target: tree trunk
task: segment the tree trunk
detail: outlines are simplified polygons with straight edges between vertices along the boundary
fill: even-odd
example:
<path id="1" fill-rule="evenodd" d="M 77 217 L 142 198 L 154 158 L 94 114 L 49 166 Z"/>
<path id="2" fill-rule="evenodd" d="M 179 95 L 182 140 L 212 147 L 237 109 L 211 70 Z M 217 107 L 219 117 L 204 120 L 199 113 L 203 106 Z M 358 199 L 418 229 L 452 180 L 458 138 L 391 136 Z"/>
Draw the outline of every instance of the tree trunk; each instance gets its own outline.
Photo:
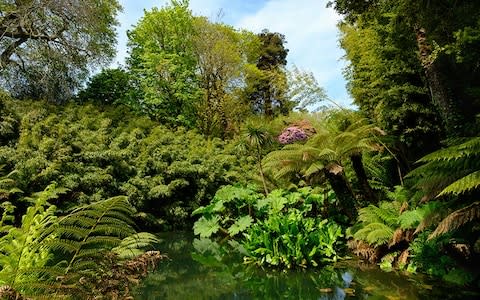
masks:
<path id="1" fill-rule="evenodd" d="M 368 178 L 366 174 L 362 160 L 362 155 L 360 154 L 355 154 L 350 157 L 352 164 L 353 168 L 359 183 L 363 193 L 363 196 L 370 202 L 374 203 L 378 203 L 378 198 L 376 194 L 371 187 L 368 181 Z"/>
<path id="2" fill-rule="evenodd" d="M 272 96 L 270 91 L 270 87 L 267 86 L 267 87 L 263 94 L 264 96 L 264 114 L 268 117 L 273 117 L 273 111 Z"/>
<path id="3" fill-rule="evenodd" d="M 262 158 L 261 149 L 259 145 L 257 145 L 257 158 L 259 170 L 263 186 L 265 195 L 266 197 L 268 194 L 268 190 L 264 174 L 262 162 Z"/>
<path id="4" fill-rule="evenodd" d="M 327 168 L 325 173 L 328 180 L 339 201 L 343 211 L 349 218 L 352 222 L 357 215 L 357 210 L 355 206 L 355 198 L 353 193 L 351 189 L 343 172 L 343 168 L 339 166 L 338 167 L 342 168 L 340 172 L 337 168 Z"/>
<path id="5" fill-rule="evenodd" d="M 419 58 L 424 70 L 432 101 L 439 113 L 443 121 L 447 135 L 452 136 L 458 136 L 462 134 L 462 120 L 460 110 L 458 106 L 458 102 L 453 100 L 446 85 L 444 77 L 439 67 L 438 62 L 432 55 L 432 48 L 427 41 L 425 29 L 417 25 L 415 28 L 417 44 L 419 51 Z"/>

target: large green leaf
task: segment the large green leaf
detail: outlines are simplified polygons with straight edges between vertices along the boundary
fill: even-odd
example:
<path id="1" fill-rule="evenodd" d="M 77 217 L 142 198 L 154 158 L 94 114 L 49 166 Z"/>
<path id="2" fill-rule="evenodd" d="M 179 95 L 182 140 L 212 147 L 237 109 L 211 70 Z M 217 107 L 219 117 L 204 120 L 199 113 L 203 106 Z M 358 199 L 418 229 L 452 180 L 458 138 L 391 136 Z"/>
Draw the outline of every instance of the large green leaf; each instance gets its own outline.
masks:
<path id="1" fill-rule="evenodd" d="M 202 217 L 196 222 L 195 223 L 193 229 L 194 229 L 194 233 L 195 235 L 199 235 L 203 238 L 207 238 L 218 231 L 221 228 L 218 222 L 220 220 L 218 216 L 214 216 L 208 219 L 206 217 Z"/>
<path id="2" fill-rule="evenodd" d="M 249 227 L 250 227 L 253 222 L 253 219 L 248 215 L 241 217 L 228 229 L 229 234 L 232 236 L 233 236 L 245 230 Z"/>

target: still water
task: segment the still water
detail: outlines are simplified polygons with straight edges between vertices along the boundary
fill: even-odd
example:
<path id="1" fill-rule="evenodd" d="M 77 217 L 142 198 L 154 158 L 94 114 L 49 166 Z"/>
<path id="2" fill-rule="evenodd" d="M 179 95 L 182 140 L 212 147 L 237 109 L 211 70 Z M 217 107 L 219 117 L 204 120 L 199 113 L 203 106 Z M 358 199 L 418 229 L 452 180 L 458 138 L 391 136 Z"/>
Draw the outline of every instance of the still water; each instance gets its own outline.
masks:
<path id="1" fill-rule="evenodd" d="M 287 272 L 266 270 L 243 264 L 240 253 L 233 255 L 231 250 L 237 245 L 232 244 L 227 251 L 217 243 L 206 240 L 199 240 L 188 234 L 176 233 L 161 234 L 160 251 L 168 255 L 169 260 L 163 261 L 155 273 L 150 274 L 136 291 L 136 299 L 280 299 L 323 299 L 327 300 L 358 299 L 386 299 L 390 300 L 439 299 L 480 299 L 480 295 L 441 283 L 419 275 L 406 275 L 395 272 L 385 272 L 373 265 L 368 265 L 355 260 L 341 262 L 333 266 L 304 271 L 300 270 Z"/>

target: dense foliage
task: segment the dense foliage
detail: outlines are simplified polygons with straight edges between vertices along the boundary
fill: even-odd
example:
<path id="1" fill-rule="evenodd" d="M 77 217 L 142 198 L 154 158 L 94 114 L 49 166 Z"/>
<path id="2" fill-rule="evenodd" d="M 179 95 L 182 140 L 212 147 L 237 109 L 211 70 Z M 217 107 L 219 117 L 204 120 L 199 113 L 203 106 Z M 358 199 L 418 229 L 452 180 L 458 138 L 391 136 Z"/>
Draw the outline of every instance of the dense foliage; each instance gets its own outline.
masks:
<path id="1" fill-rule="evenodd" d="M 9 107 L 15 107 L 19 119 L 18 138 L 13 144 L 0 147 L 0 164 L 5 164 L 7 170 L 16 170 L 15 178 L 17 185 L 26 195 L 45 188 L 51 181 L 56 181 L 59 186 L 69 191 L 55 202 L 60 208 L 65 209 L 81 203 L 88 203 L 101 199 L 119 195 L 127 195 L 130 201 L 138 210 L 138 216 L 143 218 L 145 222 L 170 227 L 184 227 L 188 222 L 191 211 L 200 205 L 205 204 L 221 185 L 241 180 L 248 174 L 240 169 L 240 162 L 226 144 L 216 139 L 206 140 L 196 133 L 180 128 L 172 131 L 145 118 L 137 116 L 124 107 L 96 107 L 91 104 L 79 106 L 75 105 L 68 105 L 61 108 L 41 102 L 8 102 Z M 249 163 L 245 160 L 244 171 L 250 170 Z"/>
<path id="2" fill-rule="evenodd" d="M 81 2 L 72 0 L 56 1 L 21 1 L 1 0 L 0 8 L 0 86 L 7 89 L 13 94 L 19 97 L 45 98 L 57 102 L 63 102 L 69 99 L 87 76 L 90 68 L 103 64 L 113 57 L 116 38 L 115 29 L 117 24 L 116 15 L 122 9 L 117 0 L 89 0 Z"/>
<path id="3" fill-rule="evenodd" d="M 131 217 L 132 208 L 125 197 L 117 197 L 99 201 L 87 206 L 80 207 L 61 217 L 55 216 L 56 208 L 47 201 L 58 198 L 65 191 L 52 184 L 34 198 L 34 202 L 22 217 L 20 227 L 14 227 L 15 217 L 12 213 L 15 208 L 12 203 L 4 212 L 0 224 L 0 229 L 3 234 L 0 240 L 1 251 L 0 256 L 0 283 L 2 287 L 0 294 L 1 298 L 16 298 L 21 296 L 54 294 L 60 298 L 80 292 L 83 298 L 92 298 L 101 295 L 111 295 L 120 294 L 126 298 L 129 294 L 128 289 L 121 290 L 135 282 L 124 278 L 116 284 L 108 280 L 118 273 L 132 276 L 130 280 L 142 276 L 132 271 L 130 265 L 137 263 L 140 267 L 145 259 L 142 249 L 158 241 L 155 236 L 147 233 L 135 233 Z M 151 260 L 143 263 L 145 270 L 162 258 L 161 254 L 150 252 Z M 108 286 L 91 287 L 93 282 L 98 283 L 98 279 Z M 99 265 L 106 268 L 100 275 Z M 126 258 L 134 258 L 129 263 Z M 105 275 L 107 269 L 111 275 Z"/>
<path id="4" fill-rule="evenodd" d="M 472 267 L 480 263 L 480 174 L 479 11 L 478 1 L 369 1 L 335 0 L 328 4 L 345 17 L 339 24 L 341 45 L 348 63 L 345 73 L 356 111 L 319 105 L 329 99 L 310 72 L 286 68 L 288 51 L 284 34 L 264 30 L 257 34 L 192 14 L 187 0 L 172 0 L 170 4 L 148 11 L 128 33 L 130 53 L 124 68 L 102 70 L 78 90 L 92 66 L 108 60 L 113 54 L 115 16 L 120 7 L 116 1 L 88 1 L 87 6 L 74 1 L 0 1 L 0 86 L 8 91 L 0 93 L 0 297 L 14 298 L 52 294 L 65 298 L 75 293 L 86 297 L 130 297 L 129 286 L 145 276 L 164 255 L 144 251 L 158 240 L 150 233 L 137 233 L 138 229 L 154 231 L 194 228 L 197 261 L 206 261 L 204 254 L 213 248 L 216 256 L 235 250 L 251 265 L 287 269 L 323 266 L 342 258 L 345 243 L 356 254 L 386 269 L 398 268 L 413 272 L 424 272 L 458 284 L 479 285 L 480 272 Z"/>
<path id="5" fill-rule="evenodd" d="M 203 238 L 207 238 L 216 234 L 225 235 L 238 241 L 245 248 L 246 254 L 245 261 L 264 266 L 271 266 L 281 268 L 316 266 L 337 260 L 340 243 L 339 238 L 343 236 L 341 227 L 331 220 L 319 218 L 321 211 L 325 210 L 333 199 L 326 198 L 323 193 L 313 190 L 309 187 L 288 191 L 277 189 L 265 196 L 250 189 L 237 186 L 225 186 L 217 192 L 211 203 L 194 211 L 193 215 L 202 214 L 201 218 L 194 224 L 194 233 Z"/>

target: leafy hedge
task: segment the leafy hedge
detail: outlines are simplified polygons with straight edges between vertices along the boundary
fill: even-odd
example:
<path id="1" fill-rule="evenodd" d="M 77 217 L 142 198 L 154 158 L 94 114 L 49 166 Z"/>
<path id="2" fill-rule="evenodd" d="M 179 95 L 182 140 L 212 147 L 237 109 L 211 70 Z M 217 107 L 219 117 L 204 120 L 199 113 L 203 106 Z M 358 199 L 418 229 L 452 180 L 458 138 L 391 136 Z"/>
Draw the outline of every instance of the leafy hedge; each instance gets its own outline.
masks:
<path id="1" fill-rule="evenodd" d="M 4 99 L 6 106 L 17 115 L 19 124 L 16 138 L 0 148 L 0 165 L 4 164 L 8 170 L 17 169 L 16 178 L 18 187 L 27 194 L 44 189 L 52 181 L 57 182 L 59 187 L 68 189 L 68 193 L 57 200 L 56 206 L 65 209 L 81 203 L 86 203 L 119 195 L 127 195 L 141 216 L 157 225 L 162 223 L 171 226 L 185 226 L 191 212 L 200 205 L 206 204 L 220 186 L 233 182 L 242 181 L 250 168 L 248 158 L 237 158 L 233 153 L 233 147 L 218 139 L 206 139 L 197 133 L 180 128 L 169 129 L 144 117 L 137 116 L 124 107 L 97 107 L 93 105 L 80 106 L 72 104 L 60 107 L 41 102 L 19 102 Z"/>

